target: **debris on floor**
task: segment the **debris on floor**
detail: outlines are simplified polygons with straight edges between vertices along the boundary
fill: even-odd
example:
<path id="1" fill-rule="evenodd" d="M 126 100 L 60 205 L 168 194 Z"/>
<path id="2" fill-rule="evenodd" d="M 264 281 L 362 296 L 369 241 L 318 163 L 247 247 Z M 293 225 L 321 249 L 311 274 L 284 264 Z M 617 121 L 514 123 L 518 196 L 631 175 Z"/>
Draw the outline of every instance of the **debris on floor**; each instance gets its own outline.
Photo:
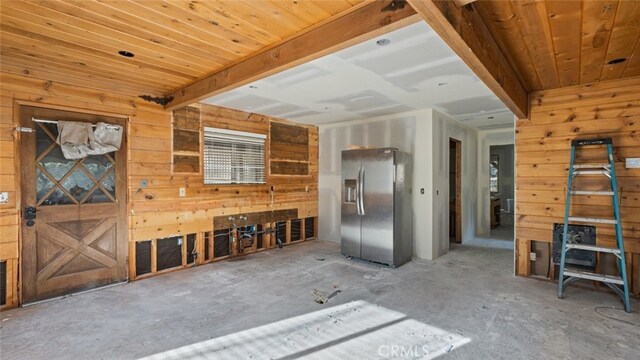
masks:
<path id="1" fill-rule="evenodd" d="M 337 295 L 343 291 L 339 290 L 336 290 L 327 296 L 326 297 L 324 293 L 317 289 L 312 289 L 311 293 L 315 298 L 315 302 L 319 304 L 324 304 L 328 302 L 329 300 Z"/>
<path id="2" fill-rule="evenodd" d="M 363 275 L 364 279 L 371 280 L 381 280 L 384 276 L 381 269 L 381 271 L 376 272 L 375 274 L 367 273 Z"/>

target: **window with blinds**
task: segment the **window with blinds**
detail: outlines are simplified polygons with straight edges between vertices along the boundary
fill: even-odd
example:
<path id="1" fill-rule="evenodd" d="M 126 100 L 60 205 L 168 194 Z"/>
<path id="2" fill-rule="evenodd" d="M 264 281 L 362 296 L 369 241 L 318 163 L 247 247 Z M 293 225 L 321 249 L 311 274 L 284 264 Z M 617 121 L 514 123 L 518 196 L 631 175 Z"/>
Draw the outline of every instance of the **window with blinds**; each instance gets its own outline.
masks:
<path id="1" fill-rule="evenodd" d="M 264 151 L 266 135 L 232 130 L 204 127 L 204 184 L 260 184 L 265 183 L 265 156 Z"/>

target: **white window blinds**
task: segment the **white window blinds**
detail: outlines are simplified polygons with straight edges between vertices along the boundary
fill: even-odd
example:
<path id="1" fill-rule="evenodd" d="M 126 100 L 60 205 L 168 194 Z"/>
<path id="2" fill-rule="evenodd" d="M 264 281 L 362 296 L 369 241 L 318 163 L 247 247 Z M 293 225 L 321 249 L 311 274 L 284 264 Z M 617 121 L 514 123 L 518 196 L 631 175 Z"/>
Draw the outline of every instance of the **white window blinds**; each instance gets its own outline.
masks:
<path id="1" fill-rule="evenodd" d="M 265 182 L 265 161 L 264 148 L 266 135 L 216 128 L 204 127 L 204 184 L 261 184 Z"/>

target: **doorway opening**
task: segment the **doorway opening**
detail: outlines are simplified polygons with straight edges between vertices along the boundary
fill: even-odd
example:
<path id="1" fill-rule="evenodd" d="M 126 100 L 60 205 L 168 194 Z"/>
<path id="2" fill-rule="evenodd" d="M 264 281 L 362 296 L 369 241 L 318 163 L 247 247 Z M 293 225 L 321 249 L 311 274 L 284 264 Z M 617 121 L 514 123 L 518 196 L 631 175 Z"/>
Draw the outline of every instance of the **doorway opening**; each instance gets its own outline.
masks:
<path id="1" fill-rule="evenodd" d="M 461 141 L 451 138 L 449 140 L 449 229 L 450 243 L 462 243 L 462 226 L 461 222 L 462 212 L 461 208 L 462 168 L 462 146 Z"/>
<path id="2" fill-rule="evenodd" d="M 494 239 L 510 241 L 514 241 L 514 152 L 514 144 L 498 145 L 490 146 L 489 167 L 490 213 L 490 237 Z"/>

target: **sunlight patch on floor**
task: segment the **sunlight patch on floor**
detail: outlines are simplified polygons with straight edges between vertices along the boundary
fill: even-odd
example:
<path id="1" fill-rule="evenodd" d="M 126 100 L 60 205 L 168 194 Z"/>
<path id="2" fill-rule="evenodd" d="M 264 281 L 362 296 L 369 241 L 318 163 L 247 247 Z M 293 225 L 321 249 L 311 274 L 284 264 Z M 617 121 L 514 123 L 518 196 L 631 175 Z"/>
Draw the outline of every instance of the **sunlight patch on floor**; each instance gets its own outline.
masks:
<path id="1" fill-rule="evenodd" d="M 356 301 L 306 314 L 171 350 L 144 358 L 149 360 L 194 359 L 287 359 L 302 358 L 317 359 L 374 358 L 389 359 L 416 358 L 431 359 L 470 342 L 468 338 L 407 318 L 404 314 L 363 301 Z"/>

